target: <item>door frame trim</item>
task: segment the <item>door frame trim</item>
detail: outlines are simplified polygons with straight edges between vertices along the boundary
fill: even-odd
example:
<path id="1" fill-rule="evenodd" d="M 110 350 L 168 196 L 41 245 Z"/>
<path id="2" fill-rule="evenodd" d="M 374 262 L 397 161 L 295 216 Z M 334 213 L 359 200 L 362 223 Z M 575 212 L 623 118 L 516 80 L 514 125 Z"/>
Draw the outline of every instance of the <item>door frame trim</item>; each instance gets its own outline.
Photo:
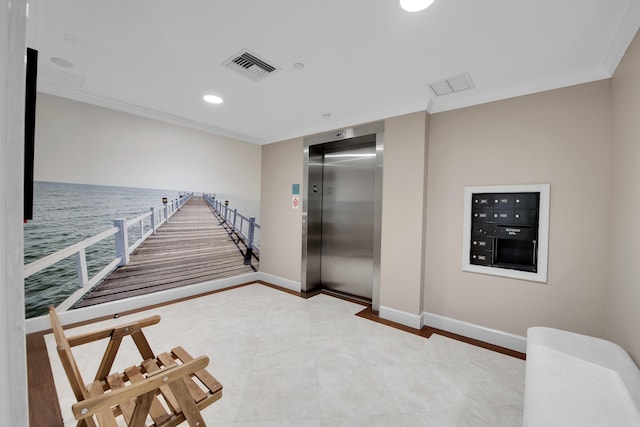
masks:
<path id="1" fill-rule="evenodd" d="M 301 292 L 306 293 L 315 289 L 309 289 L 307 281 L 308 263 L 308 251 L 307 244 L 308 229 L 309 187 L 309 146 L 345 140 L 368 135 L 375 135 L 376 154 L 374 214 L 374 240 L 373 263 L 372 304 L 372 310 L 377 313 L 379 309 L 380 299 L 380 273 L 381 251 L 382 209 L 382 196 L 384 148 L 384 122 L 375 122 L 359 126 L 346 128 L 308 136 L 303 139 L 303 172 L 302 199 L 302 225 Z"/>

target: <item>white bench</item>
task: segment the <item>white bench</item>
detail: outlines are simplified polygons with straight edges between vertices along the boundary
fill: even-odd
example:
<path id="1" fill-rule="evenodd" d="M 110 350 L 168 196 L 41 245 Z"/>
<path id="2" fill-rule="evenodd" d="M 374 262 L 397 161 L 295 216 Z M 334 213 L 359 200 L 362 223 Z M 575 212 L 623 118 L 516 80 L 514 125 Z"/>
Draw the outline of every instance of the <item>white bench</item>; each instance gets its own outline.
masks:
<path id="1" fill-rule="evenodd" d="M 609 341 L 556 329 L 541 327 L 528 328 L 523 427 L 551 427 L 556 426 L 569 427 L 573 426 L 586 427 L 598 426 L 609 427 L 640 427 L 640 371 L 626 351 L 619 346 Z"/>

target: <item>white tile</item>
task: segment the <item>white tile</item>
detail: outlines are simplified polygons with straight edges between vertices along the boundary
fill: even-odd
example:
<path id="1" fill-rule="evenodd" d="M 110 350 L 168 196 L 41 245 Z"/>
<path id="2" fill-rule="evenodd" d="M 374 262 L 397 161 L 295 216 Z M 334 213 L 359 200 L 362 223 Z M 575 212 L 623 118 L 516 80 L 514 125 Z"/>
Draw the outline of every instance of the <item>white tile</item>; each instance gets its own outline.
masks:
<path id="1" fill-rule="evenodd" d="M 312 369 L 298 368 L 279 368 L 256 371 L 252 371 L 246 384 L 239 412 L 237 421 L 241 422 L 256 421 L 266 421 L 320 419 L 320 406 L 317 382 Z"/>
<path id="2" fill-rule="evenodd" d="M 318 419 L 316 420 L 298 420 L 288 421 L 284 420 L 276 421 L 259 422 L 237 423 L 233 425 L 236 427 L 322 427 L 322 421 Z"/>
<path id="3" fill-rule="evenodd" d="M 408 427 L 496 427 L 490 423 L 478 413 L 475 408 L 462 406 L 454 409 L 450 408 L 439 408 L 419 413 L 405 413 L 405 419 Z"/>
<path id="4" fill-rule="evenodd" d="M 340 418 L 325 418 L 322 425 L 325 427 L 390 427 L 388 426 L 398 427 L 407 426 L 405 418 L 402 414 L 384 414 L 380 415 L 344 417 Z"/>
<path id="5" fill-rule="evenodd" d="M 252 368 L 253 371 L 261 371 L 269 369 L 305 369 L 311 372 L 314 368 L 314 353 L 312 340 L 309 334 L 299 336 L 291 336 L 287 337 L 279 336 L 265 336 L 259 339 L 259 344 L 255 356 Z"/>
<path id="6" fill-rule="evenodd" d="M 486 423 L 486 425 L 493 427 L 521 427 L 523 420 L 522 416 L 523 412 L 522 402 L 518 403 L 520 404 L 497 406 L 487 406 L 476 409 L 478 414 Z"/>
<path id="7" fill-rule="evenodd" d="M 329 369 L 334 368 L 343 368 L 363 366 L 373 366 L 370 360 L 368 346 L 357 336 L 346 336 L 339 334 L 333 338 L 330 334 L 313 337 L 313 344 L 315 367 Z"/>
<path id="8" fill-rule="evenodd" d="M 438 426 L 508 427 L 521 425 L 524 379 L 524 361 L 496 353 L 438 335 L 427 339 L 355 316 L 364 306 L 322 294 L 305 299 L 262 285 L 254 284 L 151 310 L 74 329 L 69 335 L 115 325 L 156 314 L 162 317 L 161 322 L 144 330 L 152 346 L 159 353 L 180 344 L 195 357 L 204 354 L 210 357 L 209 371 L 224 385 L 223 398 L 202 412 L 208 426 L 262 427 L 381 426 Z M 69 408 L 75 401 L 58 358 L 52 336 L 47 336 L 46 341 L 65 425 L 76 425 Z M 104 350 L 105 342 L 74 348 L 75 356 L 86 380 L 92 379 Z M 137 351 L 131 342 L 124 341 L 114 365 L 117 370 L 139 362 Z"/>
<path id="9" fill-rule="evenodd" d="M 396 403 L 384 378 L 378 375 L 374 367 L 361 366 L 359 367 L 338 367 L 326 368 L 320 367 L 316 368 L 320 397 L 323 418 L 346 417 L 360 415 L 400 414 L 400 409 Z"/>
<path id="10" fill-rule="evenodd" d="M 431 362 L 420 364 L 402 364 L 379 366 L 378 371 L 381 377 L 385 379 L 389 386 L 389 393 L 395 400 L 403 412 L 419 412 L 438 409 L 456 409 L 467 404 L 466 397 L 449 374 L 441 369 L 439 364 Z"/>

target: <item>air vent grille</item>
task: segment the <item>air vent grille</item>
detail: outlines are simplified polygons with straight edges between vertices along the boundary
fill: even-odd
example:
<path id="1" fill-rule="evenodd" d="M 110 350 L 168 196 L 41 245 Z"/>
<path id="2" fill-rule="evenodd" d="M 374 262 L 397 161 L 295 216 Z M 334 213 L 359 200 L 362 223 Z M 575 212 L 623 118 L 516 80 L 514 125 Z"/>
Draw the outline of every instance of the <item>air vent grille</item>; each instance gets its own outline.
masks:
<path id="1" fill-rule="evenodd" d="M 254 53 L 250 52 L 245 48 L 225 61 L 222 65 L 239 72 L 244 75 L 256 81 L 261 80 L 279 69 L 279 68 L 268 63 L 268 61 Z"/>
<path id="2" fill-rule="evenodd" d="M 473 88 L 475 87 L 473 82 L 468 72 L 465 72 L 460 74 L 441 80 L 427 84 L 428 88 L 437 96 L 440 96 L 457 92 Z"/>

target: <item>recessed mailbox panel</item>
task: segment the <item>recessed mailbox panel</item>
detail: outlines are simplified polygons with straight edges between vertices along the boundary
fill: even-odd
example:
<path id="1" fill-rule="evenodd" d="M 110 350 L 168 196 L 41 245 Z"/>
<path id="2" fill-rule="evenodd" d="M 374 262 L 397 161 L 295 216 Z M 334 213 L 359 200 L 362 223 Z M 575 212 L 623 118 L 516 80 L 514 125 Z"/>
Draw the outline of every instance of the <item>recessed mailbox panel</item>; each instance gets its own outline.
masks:
<path id="1" fill-rule="evenodd" d="M 471 264 L 524 271 L 537 272 L 538 226 L 540 199 L 540 193 L 536 192 L 529 193 L 472 193 L 472 199 L 470 249 L 469 255 Z"/>

